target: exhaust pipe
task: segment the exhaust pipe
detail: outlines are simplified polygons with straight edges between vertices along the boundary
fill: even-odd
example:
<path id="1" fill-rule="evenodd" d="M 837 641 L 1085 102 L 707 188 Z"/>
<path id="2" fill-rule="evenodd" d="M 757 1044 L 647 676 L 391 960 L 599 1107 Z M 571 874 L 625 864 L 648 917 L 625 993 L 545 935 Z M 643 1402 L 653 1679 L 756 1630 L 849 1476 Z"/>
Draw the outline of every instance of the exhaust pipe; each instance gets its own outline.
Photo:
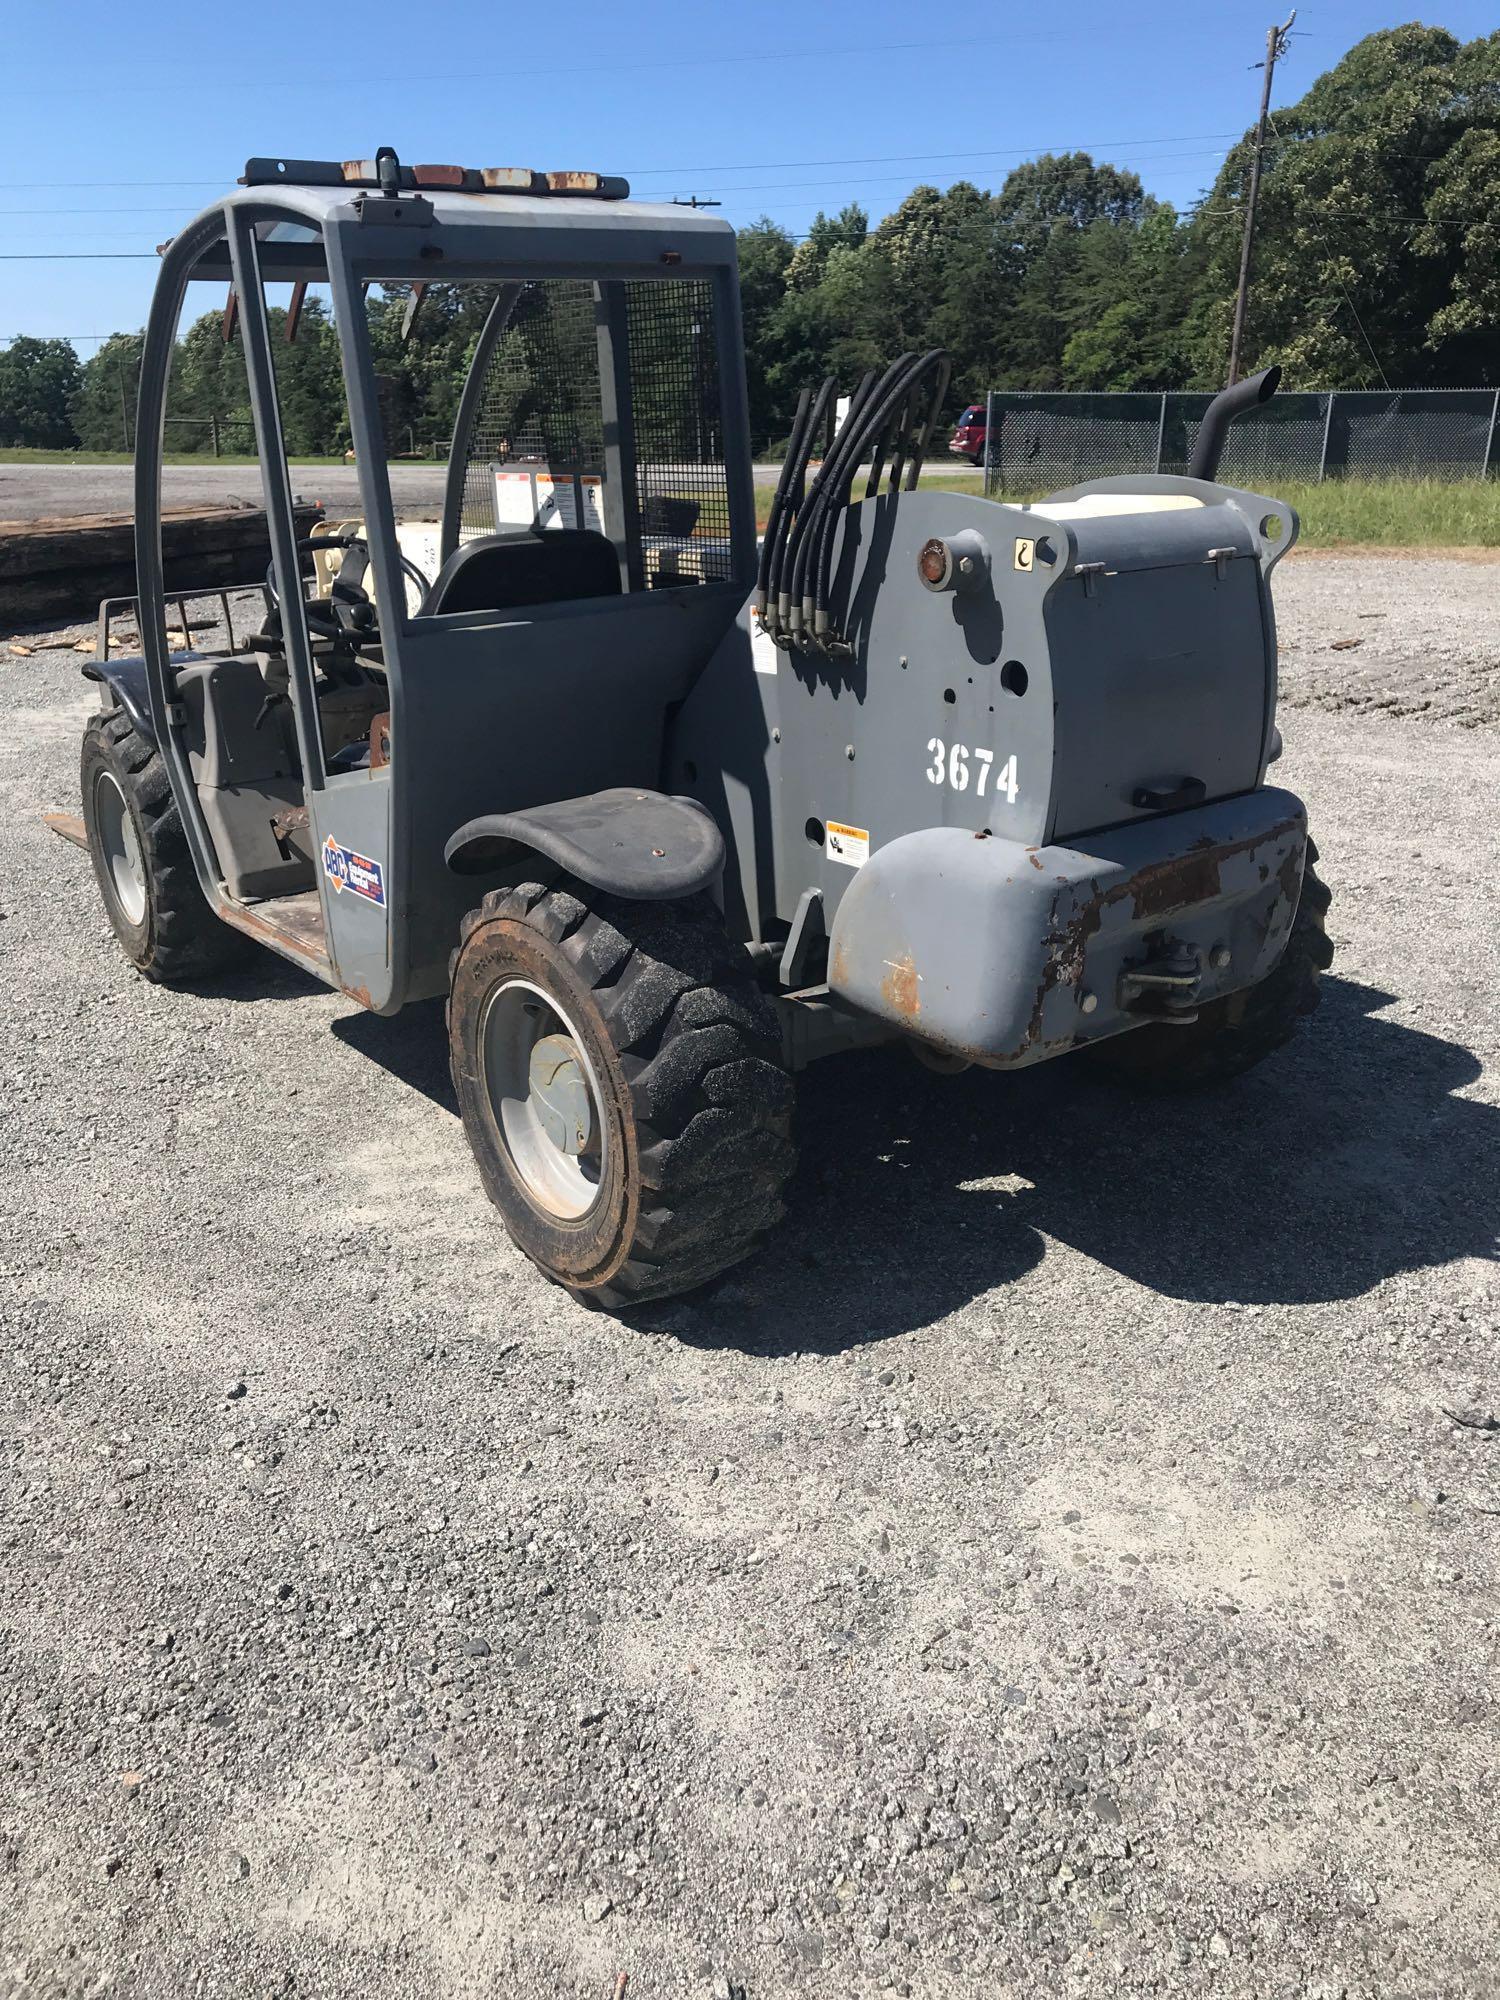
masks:
<path id="1" fill-rule="evenodd" d="M 1281 375 L 1280 365 L 1273 366 L 1223 390 L 1211 402 L 1201 423 L 1188 467 L 1189 476 L 1207 481 L 1215 478 L 1230 424 L 1248 409 L 1265 404 L 1276 393 Z"/>

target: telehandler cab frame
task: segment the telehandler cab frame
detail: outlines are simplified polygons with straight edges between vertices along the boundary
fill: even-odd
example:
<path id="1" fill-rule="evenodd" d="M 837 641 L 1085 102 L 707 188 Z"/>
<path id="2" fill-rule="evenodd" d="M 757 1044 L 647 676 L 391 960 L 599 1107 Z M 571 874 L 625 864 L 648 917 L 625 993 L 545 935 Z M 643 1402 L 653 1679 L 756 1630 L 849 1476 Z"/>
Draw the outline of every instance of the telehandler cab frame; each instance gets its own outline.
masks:
<path id="1" fill-rule="evenodd" d="M 604 176 L 403 166 L 389 149 L 367 164 L 264 160 L 166 247 L 143 352 L 135 478 L 141 659 L 98 664 L 112 704 L 87 727 L 82 766 L 84 822 L 106 909 L 130 959 L 153 980 L 202 977 L 254 939 L 380 1014 L 446 992 L 454 1086 L 483 1181 L 517 1243 L 550 1276 L 590 1301 L 619 1307 L 700 1285 L 746 1254 L 776 1221 L 793 1167 L 791 1075 L 815 1054 L 900 1039 L 936 1068 L 1015 1067 L 1078 1049 L 1154 1088 L 1234 1075 L 1287 1038 L 1329 956 L 1301 803 L 1263 780 L 1278 747 L 1270 570 L 1297 530 L 1289 507 L 1211 481 L 1225 423 L 1271 376 L 1222 397 L 1201 430 L 1195 477 L 1098 481 L 1026 507 L 919 489 L 917 476 L 948 386 L 942 355 L 906 356 L 858 384 L 837 430 L 833 382 L 803 396 L 764 540 L 757 545 L 733 231 L 707 213 L 632 203 Z M 171 654 L 159 534 L 162 435 L 174 338 L 189 283 L 232 283 L 263 472 L 272 554 L 264 628 L 240 648 Z M 438 523 L 396 522 L 366 294 L 387 287 L 416 301 L 437 285 L 481 301 Z M 362 519 L 297 539 L 265 287 L 327 284 L 348 400 Z"/>

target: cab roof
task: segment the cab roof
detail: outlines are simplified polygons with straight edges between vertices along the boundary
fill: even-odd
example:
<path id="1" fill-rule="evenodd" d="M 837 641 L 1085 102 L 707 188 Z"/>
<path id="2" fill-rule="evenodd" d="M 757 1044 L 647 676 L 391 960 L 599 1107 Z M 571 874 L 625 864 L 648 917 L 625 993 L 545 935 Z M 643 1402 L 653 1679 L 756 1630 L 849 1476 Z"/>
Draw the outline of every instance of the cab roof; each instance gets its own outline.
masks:
<path id="1" fill-rule="evenodd" d="M 686 204 L 631 202 L 623 179 L 589 173 L 541 174 L 528 169 L 404 168 L 384 153 L 374 162 L 306 162 L 265 158 L 249 161 L 240 185 L 203 211 L 193 226 L 241 209 L 256 212 L 265 275 L 318 279 L 327 239 L 348 230 L 375 257 L 401 264 L 421 256 L 450 265 L 574 263 L 641 266 L 726 264 L 734 260 L 734 231 L 726 221 Z M 207 248 L 192 269 L 195 279 L 228 275 L 227 251 L 222 243 Z M 444 272 L 430 267 L 421 275 L 439 281 Z"/>

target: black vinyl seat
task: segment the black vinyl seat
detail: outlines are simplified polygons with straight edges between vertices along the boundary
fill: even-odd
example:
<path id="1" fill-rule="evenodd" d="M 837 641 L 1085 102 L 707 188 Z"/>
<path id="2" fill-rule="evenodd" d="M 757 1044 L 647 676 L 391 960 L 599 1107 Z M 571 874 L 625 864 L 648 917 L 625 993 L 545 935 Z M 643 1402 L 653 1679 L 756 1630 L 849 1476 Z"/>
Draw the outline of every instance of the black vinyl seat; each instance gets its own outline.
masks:
<path id="1" fill-rule="evenodd" d="M 602 533 L 588 528 L 520 529 L 477 538 L 460 546 L 443 565 L 422 608 L 422 615 L 489 610 L 507 610 L 546 603 L 621 594 L 620 560 L 614 544 Z"/>

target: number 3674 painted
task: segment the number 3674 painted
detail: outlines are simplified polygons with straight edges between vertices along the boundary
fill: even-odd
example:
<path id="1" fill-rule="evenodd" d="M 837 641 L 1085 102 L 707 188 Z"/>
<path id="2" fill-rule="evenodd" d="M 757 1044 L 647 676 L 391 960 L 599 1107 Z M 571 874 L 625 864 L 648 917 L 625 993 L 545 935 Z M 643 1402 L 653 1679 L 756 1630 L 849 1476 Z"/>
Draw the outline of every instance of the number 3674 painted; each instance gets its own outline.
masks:
<path id="1" fill-rule="evenodd" d="M 925 772 L 930 783 L 952 787 L 956 792 L 966 792 L 973 780 L 977 796 L 986 796 L 996 753 L 985 747 L 970 748 L 960 743 L 946 744 L 942 739 L 929 739 L 927 749 L 932 761 Z M 1018 789 L 1017 760 L 1013 753 L 994 773 L 994 792 L 1003 793 L 1010 804 L 1015 802 Z"/>

